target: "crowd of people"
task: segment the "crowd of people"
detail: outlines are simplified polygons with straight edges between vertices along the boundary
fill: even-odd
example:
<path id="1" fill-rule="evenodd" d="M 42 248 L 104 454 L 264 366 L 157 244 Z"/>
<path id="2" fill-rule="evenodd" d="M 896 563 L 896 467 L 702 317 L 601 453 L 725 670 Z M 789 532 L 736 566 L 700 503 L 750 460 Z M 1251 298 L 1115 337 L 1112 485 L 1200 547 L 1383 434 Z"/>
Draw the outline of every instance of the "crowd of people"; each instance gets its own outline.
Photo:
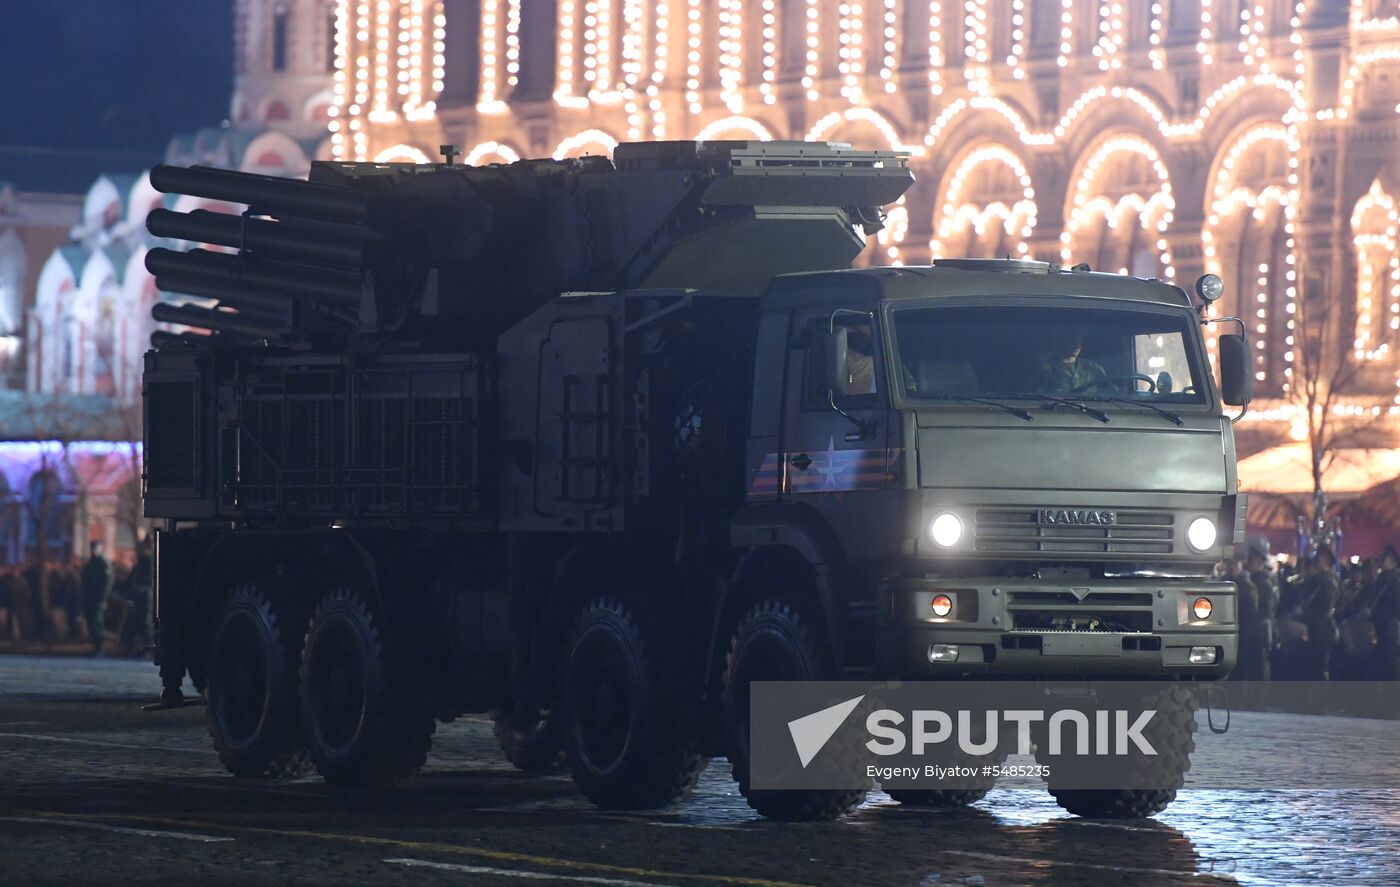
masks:
<path id="1" fill-rule="evenodd" d="M 27 566 L 0 568 L 0 641 L 41 641 L 52 644 L 89 644 L 93 656 L 102 657 L 111 649 L 140 654 L 154 644 L 153 565 L 149 540 L 143 540 L 138 546 L 134 560 L 129 566 L 115 565 L 107 557 L 100 542 L 91 543 L 88 558 L 41 564 L 33 560 Z M 47 615 L 41 602 L 46 585 L 49 604 Z"/>
<path id="2" fill-rule="evenodd" d="M 1391 545 L 1378 557 L 1352 563 L 1340 570 L 1335 553 L 1325 545 L 1291 567 L 1280 563 L 1277 577 L 1266 544 L 1251 544 L 1245 557 L 1232 559 L 1220 565 L 1220 576 L 1236 584 L 1240 633 L 1239 661 L 1231 677 L 1238 680 L 1366 680 L 1393 681 L 1400 677 L 1400 553 Z"/>

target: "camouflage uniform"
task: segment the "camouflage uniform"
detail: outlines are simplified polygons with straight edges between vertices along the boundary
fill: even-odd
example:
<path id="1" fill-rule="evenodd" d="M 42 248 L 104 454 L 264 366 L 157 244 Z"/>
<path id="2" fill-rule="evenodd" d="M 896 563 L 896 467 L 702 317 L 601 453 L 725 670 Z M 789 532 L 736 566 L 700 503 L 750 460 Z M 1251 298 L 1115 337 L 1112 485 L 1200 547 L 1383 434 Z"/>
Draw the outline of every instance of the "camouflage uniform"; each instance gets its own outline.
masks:
<path id="1" fill-rule="evenodd" d="M 1273 572 L 1266 567 L 1247 573 L 1256 593 L 1256 617 L 1259 642 L 1262 648 L 1262 659 L 1260 680 L 1271 680 L 1270 662 L 1272 651 L 1276 642 L 1274 631 L 1274 620 L 1278 604 L 1279 593 Z"/>
<path id="2" fill-rule="evenodd" d="M 1037 393 L 1069 393 L 1095 382 L 1103 381 L 1108 378 L 1105 370 L 1096 362 L 1081 357 L 1067 362 L 1062 358 L 1052 358 L 1042 363 L 1035 375 L 1033 390 Z"/>
<path id="3" fill-rule="evenodd" d="M 1250 574 L 1241 570 L 1229 577 L 1237 589 L 1237 614 L 1239 629 L 1239 653 L 1236 667 L 1231 676 L 1236 679 L 1254 681 L 1266 679 L 1268 671 L 1267 660 L 1267 648 L 1264 641 L 1260 616 L 1262 595 Z"/>

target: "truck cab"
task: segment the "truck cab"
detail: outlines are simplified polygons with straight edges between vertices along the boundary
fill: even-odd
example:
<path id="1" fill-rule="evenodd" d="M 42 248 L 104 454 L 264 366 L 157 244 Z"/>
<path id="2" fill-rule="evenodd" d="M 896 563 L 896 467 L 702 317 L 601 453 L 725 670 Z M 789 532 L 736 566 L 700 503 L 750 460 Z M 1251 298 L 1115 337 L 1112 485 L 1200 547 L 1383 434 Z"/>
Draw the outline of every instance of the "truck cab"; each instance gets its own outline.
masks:
<path id="1" fill-rule="evenodd" d="M 776 278 L 762 300 L 749 445 L 747 504 L 733 525 L 736 545 L 785 544 L 798 549 L 814 569 L 833 651 L 844 674 L 899 679 L 958 675 L 1224 677 L 1237 659 L 1235 586 L 1210 580 L 1212 568 L 1244 535 L 1245 497 L 1238 494 L 1231 420 L 1214 379 L 1200 309 L 1182 289 L 1161 281 L 1059 268 L 1031 261 L 953 260 L 932 265 L 791 275 Z"/>

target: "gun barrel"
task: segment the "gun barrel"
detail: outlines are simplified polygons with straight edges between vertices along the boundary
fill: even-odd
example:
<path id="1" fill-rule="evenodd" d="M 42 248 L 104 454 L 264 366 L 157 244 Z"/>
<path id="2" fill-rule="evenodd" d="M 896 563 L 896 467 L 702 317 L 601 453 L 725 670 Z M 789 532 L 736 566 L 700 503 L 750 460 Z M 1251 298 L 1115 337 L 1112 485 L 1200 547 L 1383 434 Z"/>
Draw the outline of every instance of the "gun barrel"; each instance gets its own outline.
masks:
<path id="1" fill-rule="evenodd" d="M 286 311 L 293 301 L 286 296 L 271 294 L 250 290 L 218 280 L 212 280 L 181 274 L 164 274 L 155 279 L 156 287 L 163 292 L 180 295 L 216 299 L 222 304 L 239 309 L 250 307 L 268 311 Z"/>
<path id="2" fill-rule="evenodd" d="M 223 312 L 190 305 L 174 305 L 158 302 L 152 309 L 152 316 L 157 321 L 171 323 L 258 338 L 274 338 L 280 336 L 281 331 L 274 326 L 230 312 Z"/>
<path id="3" fill-rule="evenodd" d="M 158 350 L 178 342 L 188 342 L 193 338 L 191 334 L 187 333 L 174 333 L 163 330 L 156 330 L 151 334 L 150 339 L 151 347 Z"/>
<path id="4" fill-rule="evenodd" d="M 329 302 L 338 305 L 353 306 L 359 303 L 361 284 L 359 277 L 332 272 L 325 269 L 247 256 L 235 256 L 198 249 L 185 252 L 156 248 L 148 252 L 145 261 L 147 269 L 156 277 L 175 276 L 197 284 L 222 285 L 229 287 L 229 291 L 244 290 Z"/>
<path id="5" fill-rule="evenodd" d="M 248 218 L 204 210 L 181 213 L 166 209 L 157 209 L 148 214 L 147 229 L 156 236 L 241 249 L 259 256 L 345 268 L 359 268 L 363 261 L 365 245 L 371 236 L 367 230 L 349 225 L 295 220 L 274 221 L 261 218 Z"/>
<path id="6" fill-rule="evenodd" d="M 161 165 L 152 170 L 150 178 L 153 188 L 163 193 L 175 193 L 247 205 L 258 211 L 279 215 L 287 214 L 345 222 L 364 223 L 368 216 L 368 200 L 364 192 L 353 189 L 297 180 L 201 167 L 183 167 Z"/>

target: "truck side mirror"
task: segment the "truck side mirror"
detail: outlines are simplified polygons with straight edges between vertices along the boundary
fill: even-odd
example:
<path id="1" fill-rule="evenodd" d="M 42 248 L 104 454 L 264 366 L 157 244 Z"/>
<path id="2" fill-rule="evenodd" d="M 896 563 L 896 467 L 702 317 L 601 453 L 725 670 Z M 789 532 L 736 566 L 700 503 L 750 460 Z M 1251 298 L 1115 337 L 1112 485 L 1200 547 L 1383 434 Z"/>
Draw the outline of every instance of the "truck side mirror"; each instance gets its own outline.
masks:
<path id="1" fill-rule="evenodd" d="M 837 326 L 831 330 L 817 329 L 814 333 L 815 354 L 820 362 L 820 369 L 823 386 L 837 398 L 846 395 L 849 377 L 847 371 L 848 331 L 846 327 Z"/>
<path id="2" fill-rule="evenodd" d="M 1251 356 L 1248 342 L 1243 335 L 1222 335 L 1219 339 L 1219 350 L 1221 393 L 1224 403 L 1233 406 L 1246 406 L 1252 398 L 1252 393 L 1254 377 L 1250 370 Z"/>

